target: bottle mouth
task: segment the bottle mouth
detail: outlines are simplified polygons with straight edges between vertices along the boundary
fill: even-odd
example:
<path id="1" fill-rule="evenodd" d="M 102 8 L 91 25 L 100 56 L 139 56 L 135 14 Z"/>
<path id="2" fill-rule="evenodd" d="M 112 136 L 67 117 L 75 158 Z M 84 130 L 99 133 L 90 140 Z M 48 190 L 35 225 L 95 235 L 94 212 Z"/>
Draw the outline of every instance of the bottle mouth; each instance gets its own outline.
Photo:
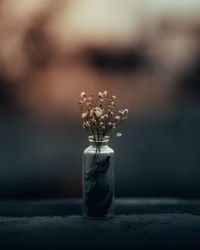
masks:
<path id="1" fill-rule="evenodd" d="M 109 136 L 105 136 L 100 138 L 99 139 L 98 141 L 98 136 L 90 135 L 92 136 L 88 136 L 88 141 L 90 142 L 105 143 L 109 141 L 110 137 Z"/>

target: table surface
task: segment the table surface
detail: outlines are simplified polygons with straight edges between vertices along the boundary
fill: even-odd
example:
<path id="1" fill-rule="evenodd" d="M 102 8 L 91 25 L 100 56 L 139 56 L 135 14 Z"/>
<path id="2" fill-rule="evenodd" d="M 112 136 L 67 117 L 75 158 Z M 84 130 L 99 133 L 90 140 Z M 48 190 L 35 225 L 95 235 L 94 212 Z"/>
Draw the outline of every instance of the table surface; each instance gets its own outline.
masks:
<path id="1" fill-rule="evenodd" d="M 45 200 L 28 200 L 24 201 L 12 200 L 4 200 L 0 201 L 0 249 L 7 248 L 72 248 L 76 247 L 81 248 L 119 248 L 140 247 L 144 248 L 155 247 L 200 247 L 200 200 L 173 199 L 145 198 L 128 198 L 124 199 L 116 199 L 116 215 L 111 220 L 90 220 L 84 219 L 81 215 L 81 199 Z"/>

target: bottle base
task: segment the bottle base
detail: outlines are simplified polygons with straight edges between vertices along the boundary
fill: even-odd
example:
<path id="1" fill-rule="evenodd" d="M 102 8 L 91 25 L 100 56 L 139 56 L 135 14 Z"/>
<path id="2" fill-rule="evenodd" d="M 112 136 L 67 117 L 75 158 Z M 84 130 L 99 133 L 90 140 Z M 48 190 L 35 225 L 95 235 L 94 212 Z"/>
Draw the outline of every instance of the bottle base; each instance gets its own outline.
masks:
<path id="1" fill-rule="evenodd" d="M 85 219 L 92 220 L 108 220 L 113 218 L 115 216 L 112 214 L 108 214 L 104 216 L 90 216 L 86 214 L 83 214 L 83 218 Z"/>

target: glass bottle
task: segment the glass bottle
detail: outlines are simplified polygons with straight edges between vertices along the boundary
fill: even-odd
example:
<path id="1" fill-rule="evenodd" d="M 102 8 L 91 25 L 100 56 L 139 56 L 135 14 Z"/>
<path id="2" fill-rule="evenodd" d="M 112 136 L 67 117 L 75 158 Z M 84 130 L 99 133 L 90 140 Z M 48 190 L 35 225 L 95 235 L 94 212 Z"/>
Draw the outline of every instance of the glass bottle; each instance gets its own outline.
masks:
<path id="1" fill-rule="evenodd" d="M 82 158 L 82 188 L 83 202 L 82 204 L 83 216 L 87 218 L 102 219 L 106 219 L 112 217 L 114 213 L 114 171 L 113 166 L 114 150 L 108 146 L 109 136 L 105 136 L 101 141 L 96 139 L 94 136 L 89 136 L 88 138 L 90 145 L 84 150 Z"/>

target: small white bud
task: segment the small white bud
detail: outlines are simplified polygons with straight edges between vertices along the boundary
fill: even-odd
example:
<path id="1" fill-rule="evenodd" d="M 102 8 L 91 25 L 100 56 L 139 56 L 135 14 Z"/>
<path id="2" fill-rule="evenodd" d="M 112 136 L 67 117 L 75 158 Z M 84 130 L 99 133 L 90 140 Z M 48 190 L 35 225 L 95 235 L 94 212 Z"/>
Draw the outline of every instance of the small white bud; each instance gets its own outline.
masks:
<path id="1" fill-rule="evenodd" d="M 82 119 L 83 119 L 87 117 L 88 113 L 89 112 L 86 112 L 82 113 L 82 117 L 81 115 Z"/>
<path id="2" fill-rule="evenodd" d="M 126 108 L 125 110 L 124 108 L 124 112 L 127 113 L 130 111 Z"/>
<path id="3" fill-rule="evenodd" d="M 83 99 L 86 95 L 86 94 L 83 90 L 80 95 Z"/>
<path id="4" fill-rule="evenodd" d="M 105 95 L 103 96 L 107 96 L 108 93 L 106 89 L 103 94 Z"/>
<path id="5" fill-rule="evenodd" d="M 113 118 L 117 121 L 120 121 L 120 116 L 115 116 L 115 118 Z"/>
<path id="6" fill-rule="evenodd" d="M 119 132 L 117 132 L 116 135 L 118 137 L 122 136 L 123 135 Z"/>

